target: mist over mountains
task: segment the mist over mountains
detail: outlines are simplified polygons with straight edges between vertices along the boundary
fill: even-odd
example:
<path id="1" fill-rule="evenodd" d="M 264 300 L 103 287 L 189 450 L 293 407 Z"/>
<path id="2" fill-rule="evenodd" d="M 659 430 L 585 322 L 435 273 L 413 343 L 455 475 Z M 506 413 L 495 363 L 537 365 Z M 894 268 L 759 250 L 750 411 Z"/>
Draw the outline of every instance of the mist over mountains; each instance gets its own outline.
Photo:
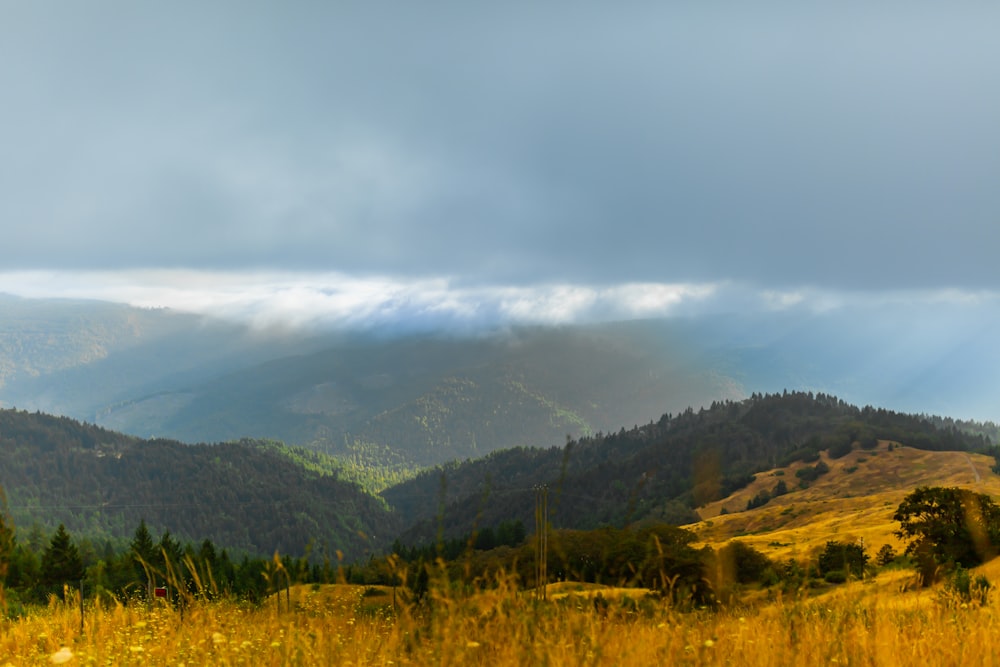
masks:
<path id="1" fill-rule="evenodd" d="M 833 393 L 855 404 L 892 405 L 909 412 L 995 420 L 1000 353 L 992 343 L 993 317 L 961 304 L 943 303 L 933 311 L 898 305 L 839 308 L 821 312 L 794 309 L 600 324 L 507 327 L 476 332 L 387 334 L 385 330 L 258 329 L 224 320 L 161 309 L 143 309 L 96 301 L 29 299 L 0 296 L 0 405 L 64 415 L 143 437 L 166 437 L 188 442 L 218 442 L 242 437 L 271 438 L 332 453 L 425 466 L 515 446 L 552 446 L 571 438 L 647 423 L 665 413 L 785 388 Z"/>

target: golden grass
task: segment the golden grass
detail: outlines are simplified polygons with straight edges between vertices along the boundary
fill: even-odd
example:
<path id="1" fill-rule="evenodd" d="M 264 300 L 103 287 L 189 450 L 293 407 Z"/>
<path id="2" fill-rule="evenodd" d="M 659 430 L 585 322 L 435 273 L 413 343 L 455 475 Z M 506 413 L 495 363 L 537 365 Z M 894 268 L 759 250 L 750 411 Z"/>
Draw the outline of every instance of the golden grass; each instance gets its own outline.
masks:
<path id="1" fill-rule="evenodd" d="M 794 665 L 940 666 L 1000 664 L 1000 609 L 996 604 L 962 605 L 939 589 L 915 590 L 911 571 L 887 571 L 872 580 L 830 588 L 816 595 L 781 596 L 773 591 L 750 591 L 742 604 L 717 611 L 678 612 L 644 591 L 571 583 L 551 584 L 545 603 L 505 585 L 471 595 L 437 595 L 429 607 L 412 606 L 389 588 L 340 585 L 293 587 L 258 607 L 230 602 L 193 602 L 182 610 L 163 604 L 150 606 L 88 603 L 81 632 L 79 607 L 55 602 L 19 620 L 0 622 L 0 665 L 491 665 L 726 665 L 756 667 Z M 796 463 L 778 477 L 776 470 L 761 473 L 750 487 L 701 509 L 703 521 L 693 526 L 703 543 L 717 546 L 737 536 L 775 558 L 809 558 L 828 540 L 851 541 L 863 538 L 870 554 L 887 542 L 898 548 L 891 517 L 903 496 L 918 485 L 962 486 L 1000 495 L 1000 477 L 990 472 L 990 457 L 899 448 L 883 442 L 875 452 L 856 451 L 838 460 L 825 459 L 832 470 L 806 489 L 797 490 Z M 760 489 L 771 489 L 780 478 L 794 491 L 750 512 L 738 512 Z M 999 558 L 977 571 L 1000 584 Z M 719 515 L 724 506 L 734 513 Z"/>
<path id="2" fill-rule="evenodd" d="M 195 603 L 183 613 L 165 605 L 88 607 L 82 634 L 77 607 L 55 603 L 21 620 L 5 622 L 0 639 L 0 665 L 64 664 L 131 665 L 744 665 L 758 667 L 784 665 L 1000 665 L 995 637 L 1000 636 L 1000 609 L 992 605 L 966 607 L 942 601 L 941 591 L 898 592 L 899 583 L 909 573 L 888 573 L 874 583 L 853 583 L 812 599 L 793 597 L 754 607 L 680 613 L 648 600 L 635 610 L 614 602 L 606 609 L 598 609 L 589 598 L 570 597 L 560 602 L 537 603 L 532 595 L 503 588 L 480 595 L 436 598 L 431 610 L 404 608 L 393 614 L 389 605 L 371 604 L 372 599 L 392 600 L 356 586 L 295 587 L 292 610 L 268 604 L 258 608 L 226 602 Z"/>
<path id="3" fill-rule="evenodd" d="M 901 552 L 904 546 L 893 533 L 899 527 L 892 517 L 903 498 L 918 486 L 959 486 L 995 496 L 1000 495 L 1000 477 L 991 471 L 993 457 L 959 452 L 930 452 L 893 444 L 893 450 L 889 451 L 889 442 L 883 440 L 874 451 L 856 450 L 838 460 L 821 455 L 831 470 L 805 489 L 799 489 L 795 472 L 806 464 L 797 462 L 785 468 L 777 468 L 757 474 L 753 483 L 730 496 L 698 509 L 702 521 L 689 527 L 697 533 L 702 544 L 718 546 L 736 537 L 775 559 L 810 559 L 829 540 L 856 542 L 863 539 L 867 550 L 874 555 L 884 543 Z M 773 489 L 779 480 L 785 480 L 790 492 L 754 510 L 744 511 L 748 501 L 760 491 Z M 730 514 L 719 514 L 724 506 Z"/>

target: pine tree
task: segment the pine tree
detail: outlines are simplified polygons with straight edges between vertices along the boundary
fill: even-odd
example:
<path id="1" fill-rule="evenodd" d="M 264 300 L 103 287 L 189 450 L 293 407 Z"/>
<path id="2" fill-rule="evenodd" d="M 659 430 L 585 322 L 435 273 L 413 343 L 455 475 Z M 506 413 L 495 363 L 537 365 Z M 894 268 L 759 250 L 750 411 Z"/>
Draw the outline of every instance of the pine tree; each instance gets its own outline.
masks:
<path id="1" fill-rule="evenodd" d="M 0 590 L 2 590 L 3 585 L 9 572 L 11 562 L 14 554 L 15 542 L 15 538 L 12 524 L 9 517 L 6 512 L 6 505 L 5 498 L 2 498 L 2 510 L 0 510 Z M 0 601 L 2 601 L 2 594 L 0 594 Z"/>
<path id="2" fill-rule="evenodd" d="M 43 553 L 41 564 L 41 585 L 50 592 L 62 590 L 63 586 L 70 584 L 75 584 L 83 578 L 84 572 L 83 564 L 77 548 L 72 541 L 63 524 L 60 524 L 50 543 Z"/>
<path id="3" fill-rule="evenodd" d="M 147 581 L 146 567 L 152 566 L 156 563 L 158 552 L 148 528 L 143 518 L 140 523 L 135 532 L 133 539 L 130 543 L 130 550 L 135 566 L 135 570 L 137 578 L 142 581 Z"/>

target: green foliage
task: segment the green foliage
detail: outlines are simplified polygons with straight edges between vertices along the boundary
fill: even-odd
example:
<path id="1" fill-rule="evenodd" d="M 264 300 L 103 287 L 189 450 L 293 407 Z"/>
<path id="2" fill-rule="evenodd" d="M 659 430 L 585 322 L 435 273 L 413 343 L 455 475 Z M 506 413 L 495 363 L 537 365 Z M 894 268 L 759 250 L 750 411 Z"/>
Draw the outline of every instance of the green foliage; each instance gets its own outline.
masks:
<path id="1" fill-rule="evenodd" d="M 10 570 L 11 563 L 14 553 L 16 543 L 14 530 L 6 510 L 6 501 L 0 488 L 0 601 L 2 601 L 2 590 L 7 580 Z"/>
<path id="2" fill-rule="evenodd" d="M 570 442 L 570 448 L 518 448 L 497 452 L 479 459 L 448 464 L 421 473 L 411 480 L 385 490 L 382 494 L 409 527 L 401 537 L 410 544 L 434 541 L 439 526 L 450 539 L 465 534 L 475 525 L 494 525 L 503 520 L 519 519 L 529 525 L 533 519 L 532 487 L 545 483 L 551 490 L 553 520 L 558 527 L 585 529 L 607 525 L 623 527 L 632 522 L 667 519 L 660 508 L 673 501 L 689 509 L 735 492 L 752 481 L 755 473 L 772 468 L 777 461 L 815 458 L 798 479 L 814 480 L 830 469 L 818 456 L 821 449 L 855 436 L 917 443 L 928 448 L 975 449 L 982 439 L 959 432 L 941 432 L 922 418 L 871 408 L 859 409 L 829 395 L 798 392 L 770 395 L 755 394 L 747 400 L 718 402 L 706 409 L 664 416 L 658 421 L 609 434 L 599 433 Z M 440 481 L 443 474 L 448 480 L 442 511 L 439 515 Z"/>
<path id="3" fill-rule="evenodd" d="M 71 539 L 64 526 L 60 524 L 49 545 L 42 554 L 40 583 L 44 590 L 51 593 L 61 593 L 64 586 L 69 585 L 74 587 L 82 580 L 84 573 L 84 567 L 77 548 Z"/>
<path id="4" fill-rule="evenodd" d="M 906 496 L 893 517 L 901 526 L 896 533 L 900 538 L 910 540 L 906 552 L 916 557 L 926 584 L 933 580 L 933 566 L 949 566 L 973 567 L 995 556 L 1000 544 L 1000 510 L 989 496 L 965 489 L 936 487 L 921 487 Z"/>
<path id="5" fill-rule="evenodd" d="M 831 459 L 838 459 L 850 453 L 853 449 L 853 440 L 844 439 L 829 447 L 827 451 L 828 455 Z"/>
<path id="6" fill-rule="evenodd" d="M 772 497 L 770 492 L 765 489 L 760 491 L 752 498 L 747 502 L 746 509 L 751 510 L 762 506 L 768 503 Z"/>
<path id="7" fill-rule="evenodd" d="M 177 540 L 200 540 L 206 538 L 250 554 L 272 554 L 277 549 L 303 554 L 311 544 L 315 554 L 341 552 L 352 558 L 388 545 L 400 526 L 381 500 L 368 495 L 356 485 L 309 469 L 270 448 L 243 443 L 192 446 L 165 440 L 145 441 L 67 419 L 12 410 L 0 410 L 0 479 L 6 480 L 12 513 L 19 526 L 44 521 L 50 530 L 58 522 L 77 534 L 84 534 L 95 540 L 127 540 L 141 519 L 158 532 L 170 530 Z M 44 512 L 29 507 L 48 507 Z"/>
<path id="8" fill-rule="evenodd" d="M 862 577 L 869 559 L 862 546 L 858 544 L 833 541 L 828 541 L 818 558 L 817 565 L 819 572 L 824 575 L 833 572 L 838 572 L 856 577 Z"/>
<path id="9" fill-rule="evenodd" d="M 979 575 L 973 578 L 968 570 L 958 565 L 945 581 L 945 591 L 947 596 L 960 603 L 971 603 L 979 605 L 987 605 L 992 586 L 985 575 Z"/>
<path id="10" fill-rule="evenodd" d="M 741 584 L 746 584 L 756 582 L 762 582 L 773 577 L 775 565 L 765 554 L 738 540 L 733 540 L 719 549 L 716 555 L 718 562 L 722 563 L 725 570 L 731 571 L 734 579 Z"/>
<path id="11" fill-rule="evenodd" d="M 885 567 L 894 562 L 898 555 L 893 547 L 889 544 L 885 544 L 877 551 L 875 562 L 880 567 Z"/>
<path id="12" fill-rule="evenodd" d="M 843 570 L 831 570 L 823 573 L 823 578 L 827 583 L 836 584 L 841 584 L 847 582 L 847 573 Z"/>
<path id="13" fill-rule="evenodd" d="M 820 461 L 814 466 L 806 466 L 796 471 L 796 476 L 803 482 L 809 483 L 814 481 L 824 474 L 829 473 L 829 467 L 825 462 Z"/>

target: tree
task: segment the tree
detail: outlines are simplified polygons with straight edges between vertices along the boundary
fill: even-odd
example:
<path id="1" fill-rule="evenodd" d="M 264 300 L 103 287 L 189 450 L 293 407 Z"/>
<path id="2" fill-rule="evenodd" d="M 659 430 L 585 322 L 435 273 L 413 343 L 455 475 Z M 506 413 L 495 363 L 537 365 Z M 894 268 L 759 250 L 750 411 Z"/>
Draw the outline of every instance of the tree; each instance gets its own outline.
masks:
<path id="1" fill-rule="evenodd" d="M 75 584 L 83 578 L 84 572 L 83 564 L 76 546 L 72 541 L 63 524 L 60 524 L 50 543 L 43 553 L 41 564 L 41 585 L 50 592 L 59 591 L 65 584 Z"/>
<path id="2" fill-rule="evenodd" d="M 6 502 L 0 489 L 0 602 L 2 602 L 2 589 L 9 571 L 11 562 L 14 554 L 15 542 L 14 531 L 9 517 L 6 511 Z"/>
<path id="3" fill-rule="evenodd" d="M 838 571 L 858 577 L 862 576 L 869 559 L 862 546 L 857 544 L 832 541 L 828 541 L 818 558 L 818 567 L 821 574 L 825 575 L 831 572 Z"/>
<path id="4" fill-rule="evenodd" d="M 890 564 L 896 559 L 897 555 L 893 547 L 888 544 L 884 544 L 877 553 L 876 558 L 876 564 L 880 567 L 884 567 Z"/>
<path id="5" fill-rule="evenodd" d="M 130 545 L 130 551 L 135 567 L 136 577 L 141 581 L 146 581 L 148 586 L 152 585 L 147 578 L 147 568 L 151 567 L 157 562 L 158 551 L 146 524 L 143 518 L 137 527 Z"/>
<path id="6" fill-rule="evenodd" d="M 1000 544 L 1000 510 L 987 495 L 960 488 L 920 487 L 904 498 L 893 518 L 901 524 L 896 534 L 901 538 L 911 540 L 906 549 L 907 554 L 915 555 L 919 561 L 930 558 L 933 562 L 923 562 L 921 566 L 925 585 L 933 579 L 931 564 L 948 568 L 959 565 L 965 568 L 973 567 L 994 557 Z"/>

